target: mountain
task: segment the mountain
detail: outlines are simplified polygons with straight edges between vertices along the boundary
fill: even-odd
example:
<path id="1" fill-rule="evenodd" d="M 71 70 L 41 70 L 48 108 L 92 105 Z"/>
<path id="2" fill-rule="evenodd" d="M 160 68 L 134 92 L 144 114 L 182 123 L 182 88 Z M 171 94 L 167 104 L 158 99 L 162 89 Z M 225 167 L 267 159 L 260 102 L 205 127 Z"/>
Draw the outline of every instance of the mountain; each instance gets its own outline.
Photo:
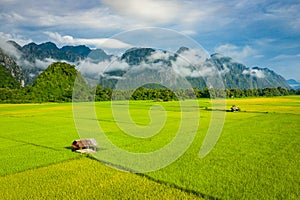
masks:
<path id="1" fill-rule="evenodd" d="M 21 47 L 20 51 L 23 53 L 23 59 L 25 59 L 31 62 L 33 62 L 37 59 L 42 60 L 49 58 L 51 58 L 57 60 L 65 60 L 70 62 L 74 62 L 87 57 L 87 56 L 92 50 L 87 47 L 83 45 L 77 46 L 65 46 L 61 48 L 58 48 L 54 43 L 50 42 L 46 42 L 46 43 L 39 44 L 39 45 L 35 43 L 30 43 Z"/>
<path id="2" fill-rule="evenodd" d="M 7 44 L 9 44 L 15 48 L 16 49 L 20 51 L 22 47 L 17 43 L 14 41 L 11 40 L 7 41 Z"/>
<path id="3" fill-rule="evenodd" d="M 34 81 L 40 73 L 44 71 L 52 62 L 61 61 L 65 61 L 69 63 L 75 64 L 87 58 L 89 58 L 93 62 L 97 62 L 110 59 L 111 55 L 106 54 L 102 49 L 97 49 L 93 50 L 84 45 L 72 46 L 63 46 L 62 48 L 58 48 L 55 44 L 51 42 L 47 42 L 39 44 L 33 43 L 34 42 L 21 46 L 13 41 L 6 42 L 11 45 L 18 52 L 18 56 L 21 55 L 20 58 L 15 57 L 14 58 L 22 69 L 25 76 L 25 85 L 32 85 Z"/>
<path id="4" fill-rule="evenodd" d="M 289 85 L 294 89 L 300 89 L 300 82 L 297 82 L 297 81 L 293 79 L 288 79 L 290 80 L 286 80 L 286 83 Z"/>
<path id="5" fill-rule="evenodd" d="M 268 68 L 261 68 L 257 67 L 249 68 L 244 65 L 233 60 L 232 58 L 218 54 L 214 54 L 207 58 L 204 58 L 199 55 L 193 55 L 193 51 L 186 47 L 181 47 L 175 54 L 171 54 L 164 51 L 157 50 L 150 48 L 133 48 L 126 51 L 121 57 L 121 61 L 125 62 L 130 66 L 128 70 L 134 69 L 133 66 L 144 65 L 142 66 L 148 65 L 148 69 L 155 68 L 154 64 L 159 63 L 163 66 L 168 67 L 175 66 L 180 74 L 184 76 L 191 84 L 193 88 L 200 88 L 209 87 L 206 80 L 206 76 L 214 76 L 214 73 L 220 73 L 222 77 L 225 87 L 231 89 L 235 88 L 240 89 L 256 88 L 279 87 L 290 89 L 290 87 L 286 82 L 284 78 Z M 119 70 L 108 70 L 100 79 L 100 85 L 113 88 L 116 83 L 126 71 L 117 69 Z M 182 58 L 189 60 L 193 63 L 183 62 Z"/>
<path id="6" fill-rule="evenodd" d="M 256 88 L 279 87 L 281 87 L 289 89 L 290 87 L 286 82 L 284 78 L 273 71 L 267 68 L 261 68 L 257 67 L 249 68 L 242 64 L 235 61 L 231 58 L 218 54 L 213 54 L 210 59 L 216 66 L 220 71 L 225 70 L 228 72 L 224 74 L 224 81 L 226 88 L 237 88 L 241 89 Z"/>
<path id="7" fill-rule="evenodd" d="M 74 85 L 76 78 L 77 80 L 74 86 L 87 93 L 89 90 L 85 81 L 79 72 L 75 68 L 75 66 L 67 63 L 56 62 L 51 64 L 48 68 L 37 77 L 32 87 L 32 94 L 34 94 L 34 99 L 39 100 L 37 101 L 46 102 L 72 101 L 72 97 Z"/>
<path id="8" fill-rule="evenodd" d="M 23 74 L 21 69 L 16 63 L 13 59 L 13 58 L 3 52 L 3 51 L 0 47 L 0 81 L 1 79 L 0 87 L 17 88 L 24 85 L 24 79 Z"/>
<path id="9" fill-rule="evenodd" d="M 113 55 L 109 55 L 105 53 L 106 52 L 101 49 L 96 49 L 91 51 L 90 52 L 87 57 L 92 60 L 92 61 L 96 63 L 101 62 L 106 60 L 110 60 L 112 56 Z"/>
<path id="10" fill-rule="evenodd" d="M 171 62 L 170 61 L 171 57 L 168 56 L 166 51 L 156 50 L 152 48 L 139 48 L 135 47 L 130 49 L 129 49 L 121 56 L 121 60 L 124 61 L 131 66 L 135 65 L 139 65 L 142 63 L 150 64 L 153 63 L 158 63 L 160 62 L 168 66 L 171 66 Z M 157 56 L 153 56 L 157 54 L 165 54 L 165 57 Z"/>
<path id="11" fill-rule="evenodd" d="M 121 60 L 123 60 L 129 64 L 130 65 L 138 65 L 142 63 L 140 62 L 146 62 L 148 57 L 152 54 L 151 53 L 155 52 L 155 50 L 151 48 L 130 48 L 132 49 L 128 49 L 121 57 Z"/>
<path id="12" fill-rule="evenodd" d="M 54 43 L 50 42 L 40 44 L 32 43 L 21 46 L 12 41 L 8 42 L 14 47 L 20 56 L 14 58 L 23 71 L 25 79 L 25 84 L 33 84 L 35 79 L 53 62 L 61 61 L 76 65 L 83 75 L 87 76 L 89 82 L 99 84 L 105 87 L 113 88 L 115 84 L 128 70 L 135 69 L 142 69 L 141 67 L 148 69 L 154 69 L 158 66 L 171 67 L 189 81 L 194 88 L 198 88 L 211 87 L 207 83 L 206 76 L 214 77 L 216 73 L 221 74 L 225 87 L 230 88 L 245 89 L 252 88 L 281 87 L 291 89 L 290 85 L 286 83 L 285 79 L 270 69 L 257 67 L 250 68 L 236 61 L 229 57 L 218 54 L 207 55 L 206 57 L 186 47 L 180 47 L 176 53 L 172 53 L 161 50 L 150 48 L 139 48 L 137 47 L 126 50 L 120 57 L 109 55 L 101 49 L 91 49 L 83 45 L 75 46 L 65 46 L 58 48 Z M 114 64 L 107 66 L 113 57 Z"/>

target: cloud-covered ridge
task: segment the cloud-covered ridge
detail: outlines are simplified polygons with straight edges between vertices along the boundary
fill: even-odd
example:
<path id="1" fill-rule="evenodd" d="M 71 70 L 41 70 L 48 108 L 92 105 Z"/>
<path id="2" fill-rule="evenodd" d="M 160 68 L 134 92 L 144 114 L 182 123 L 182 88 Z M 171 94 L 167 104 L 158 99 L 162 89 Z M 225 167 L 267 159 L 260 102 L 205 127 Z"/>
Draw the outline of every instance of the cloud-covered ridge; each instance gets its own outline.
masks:
<path id="1" fill-rule="evenodd" d="M 52 32 L 46 31 L 47 32 L 43 32 L 47 35 L 57 43 L 61 45 L 85 45 L 92 46 L 98 48 L 104 48 L 117 49 L 121 48 L 122 49 L 129 48 L 132 46 L 131 45 L 116 39 L 108 38 L 94 38 L 90 39 L 82 38 L 74 38 L 73 36 L 67 35 L 63 36 L 56 32 Z"/>

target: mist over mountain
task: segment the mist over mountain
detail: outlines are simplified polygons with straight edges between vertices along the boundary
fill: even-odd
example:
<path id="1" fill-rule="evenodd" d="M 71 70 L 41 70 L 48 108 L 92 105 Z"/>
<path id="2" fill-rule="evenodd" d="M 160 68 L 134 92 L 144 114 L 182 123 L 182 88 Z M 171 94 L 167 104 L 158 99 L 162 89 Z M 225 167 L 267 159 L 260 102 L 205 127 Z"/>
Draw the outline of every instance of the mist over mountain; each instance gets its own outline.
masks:
<path id="1" fill-rule="evenodd" d="M 21 46 L 13 41 L 9 41 L 6 45 L 1 47 L 19 67 L 10 67 L 8 68 L 20 83 L 23 79 L 27 85 L 32 85 L 37 76 L 45 70 L 52 62 L 63 61 L 74 65 L 88 81 L 92 85 L 101 85 L 106 87 L 113 88 L 118 80 L 128 71 L 145 69 L 156 70 L 162 67 L 171 69 L 175 72 L 186 78 L 194 88 L 199 88 L 210 87 L 207 77 L 219 76 L 223 81 L 224 87 L 229 88 L 245 89 L 250 88 L 283 87 L 289 89 L 291 88 L 283 77 L 266 68 L 255 67 L 250 68 L 233 60 L 232 58 L 218 54 L 208 55 L 202 52 L 184 47 L 180 47 L 176 53 L 171 53 L 166 51 L 150 48 L 132 48 L 127 50 L 120 56 L 109 55 L 101 49 L 91 49 L 84 45 L 74 46 L 65 46 L 58 48 L 54 43 L 50 42 L 39 44 L 31 43 Z M 21 78 L 22 74 L 24 74 L 24 78 Z"/>
<path id="2" fill-rule="evenodd" d="M 24 77 L 25 85 L 32 85 L 37 76 L 45 70 L 48 66 L 54 62 L 60 61 L 64 61 L 73 64 L 78 65 L 79 62 L 88 58 L 93 60 L 96 62 L 102 61 L 110 58 L 111 56 L 106 54 L 103 50 L 99 49 L 94 50 L 87 47 L 83 45 L 75 46 L 63 46 L 62 48 L 58 48 L 55 43 L 49 42 L 43 43 L 41 44 L 31 43 L 21 46 L 13 41 L 9 41 L 0 46 L 18 65 L 22 70 Z"/>
<path id="3" fill-rule="evenodd" d="M 5 87 L 10 88 L 17 88 L 21 86 L 24 86 L 24 77 L 21 69 L 13 59 L 13 58 L 8 55 L 2 51 L 1 47 L 0 50 L 0 82 L 1 80 L 0 86 L 1 88 Z"/>
<path id="4" fill-rule="evenodd" d="M 289 89 L 290 87 L 284 78 L 268 68 L 261 68 L 257 67 L 249 68 L 242 64 L 234 61 L 233 59 L 219 54 L 208 55 L 203 55 L 202 52 L 197 52 L 186 47 L 182 47 L 174 54 L 165 51 L 150 49 L 152 48 L 134 48 L 130 49 L 124 53 L 118 62 L 128 64 L 127 68 L 119 69 L 110 69 L 101 74 L 100 83 L 106 87 L 113 87 L 117 80 L 122 78 L 123 74 L 129 70 L 138 69 L 142 67 L 147 68 L 153 68 L 160 67 L 171 68 L 179 74 L 185 77 L 191 84 L 193 88 L 199 88 L 210 87 L 207 77 L 221 77 L 224 83 L 224 87 L 229 88 L 247 89 L 250 88 L 282 87 Z"/>
<path id="5" fill-rule="evenodd" d="M 234 61 L 232 58 L 218 54 L 211 55 L 211 60 L 217 67 L 220 71 L 225 70 L 224 77 L 224 81 L 227 88 L 237 88 L 241 89 L 254 88 L 279 87 L 290 88 L 290 87 L 286 82 L 284 78 L 273 71 L 267 68 L 263 68 L 257 67 L 249 68 L 242 64 Z"/>

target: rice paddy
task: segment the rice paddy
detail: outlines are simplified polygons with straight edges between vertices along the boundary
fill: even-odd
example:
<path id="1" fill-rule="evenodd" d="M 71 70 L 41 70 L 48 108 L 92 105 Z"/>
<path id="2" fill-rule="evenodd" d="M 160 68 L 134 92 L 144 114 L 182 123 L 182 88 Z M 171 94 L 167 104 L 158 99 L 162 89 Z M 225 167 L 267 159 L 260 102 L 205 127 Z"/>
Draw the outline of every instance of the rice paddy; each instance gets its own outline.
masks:
<path id="1" fill-rule="evenodd" d="M 300 96 L 288 96 L 287 97 L 228 99 L 226 109 L 230 109 L 233 104 L 241 108 L 242 112 L 225 112 L 226 118 L 222 133 L 216 145 L 206 157 L 199 159 L 199 151 L 209 126 L 211 114 L 211 101 L 207 99 L 199 99 L 200 120 L 196 135 L 191 145 L 183 155 L 169 166 L 156 171 L 138 174 L 121 171 L 106 165 L 91 156 L 87 156 L 72 152 L 70 146 L 72 141 L 79 138 L 74 122 L 71 103 L 53 104 L 0 104 L 0 195 L 6 199 L 78 199 L 82 198 L 95 199 L 103 198 L 108 199 L 208 199 L 212 198 L 229 199 L 297 199 L 300 195 L 300 135 L 300 128 L 299 124 L 300 114 Z M 111 111 L 111 102 L 95 102 L 98 122 L 109 140 L 121 148 L 136 153 L 150 152 L 160 148 L 172 141 L 180 122 L 180 112 L 177 101 L 166 102 L 132 101 L 130 105 L 130 114 L 135 123 L 145 125 L 151 122 L 148 113 L 152 105 L 160 105 L 167 112 L 167 119 L 164 128 L 157 134 L 149 138 L 137 138 L 127 135 L 118 127 Z M 191 117 L 195 111 L 191 110 Z"/>

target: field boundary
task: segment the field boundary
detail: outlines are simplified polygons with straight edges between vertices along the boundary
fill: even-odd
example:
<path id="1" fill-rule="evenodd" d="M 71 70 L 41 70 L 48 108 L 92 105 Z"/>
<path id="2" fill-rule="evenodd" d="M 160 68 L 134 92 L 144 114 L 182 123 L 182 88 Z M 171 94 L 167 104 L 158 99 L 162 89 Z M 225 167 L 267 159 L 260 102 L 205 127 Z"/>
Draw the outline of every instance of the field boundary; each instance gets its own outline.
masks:
<path id="1" fill-rule="evenodd" d="M 51 163 L 47 164 L 45 164 L 37 166 L 30 168 L 28 168 L 24 170 L 16 171 L 18 172 L 2 175 L 0 175 L 0 179 L 1 178 L 8 176 L 14 175 L 28 171 L 33 170 L 35 170 L 41 168 L 47 167 L 61 163 L 62 163 L 75 160 L 80 159 L 85 155 L 81 155 L 81 156 L 74 157 L 67 159 L 56 162 Z"/>
<path id="2" fill-rule="evenodd" d="M 181 187 L 177 185 L 176 184 L 161 180 L 157 179 L 154 178 L 146 174 L 138 173 L 134 173 L 138 176 L 144 177 L 147 178 L 147 179 L 163 185 L 166 185 L 172 188 L 178 189 L 189 194 L 192 194 L 200 197 L 205 199 L 214 200 L 220 200 L 220 198 L 215 197 L 193 190 L 182 187 Z"/>
<path id="3" fill-rule="evenodd" d="M 143 177 L 149 180 L 157 183 L 163 185 L 165 185 L 171 188 L 177 189 L 186 193 L 195 195 L 202 198 L 212 200 L 220 200 L 220 198 L 215 197 L 193 190 L 178 186 L 176 184 L 154 178 L 146 174 L 142 173 L 138 173 L 130 169 L 126 168 L 122 166 L 107 162 L 107 161 L 100 160 L 92 156 L 88 155 L 85 156 L 88 157 L 88 158 L 102 163 L 103 164 L 111 166 L 117 168 L 122 171 L 133 174 L 138 176 Z"/>
<path id="4" fill-rule="evenodd" d="M 48 149 L 56 151 L 62 151 L 62 150 L 55 148 L 43 145 L 33 143 L 22 140 L 18 140 L 4 137 L 0 136 L 0 138 L 7 140 L 13 141 L 15 142 L 22 143 L 27 145 L 31 145 L 34 146 Z"/>

